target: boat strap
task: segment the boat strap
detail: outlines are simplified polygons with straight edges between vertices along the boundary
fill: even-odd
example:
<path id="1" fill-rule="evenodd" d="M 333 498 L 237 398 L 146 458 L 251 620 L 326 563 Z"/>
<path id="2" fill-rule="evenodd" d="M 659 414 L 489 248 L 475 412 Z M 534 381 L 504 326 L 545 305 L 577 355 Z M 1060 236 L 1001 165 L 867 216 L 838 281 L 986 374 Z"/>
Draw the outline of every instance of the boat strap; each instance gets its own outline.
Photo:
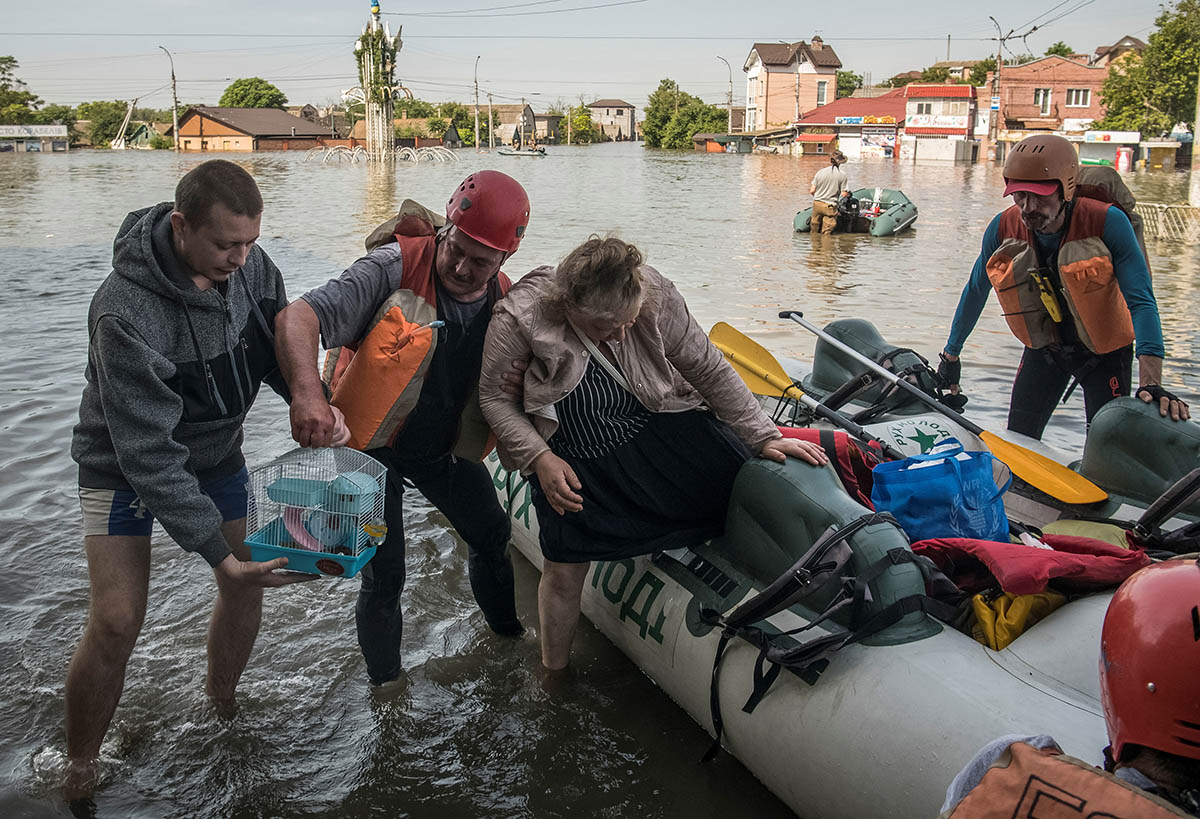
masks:
<path id="1" fill-rule="evenodd" d="M 751 714 L 784 668 L 802 676 L 840 649 L 888 628 L 909 614 L 919 610 L 950 623 L 959 615 L 957 607 L 920 593 L 901 598 L 860 623 L 853 616 L 872 600 L 869 585 L 894 565 L 914 564 L 921 570 L 927 586 L 935 595 L 961 596 L 956 586 L 927 558 L 900 547 L 891 550 L 856 576 L 842 576 L 852 554 L 848 541 L 857 532 L 870 525 L 885 522 L 900 526 L 887 512 L 861 516 L 839 528 L 830 526 L 792 567 L 769 586 L 725 616 L 711 609 L 701 608 L 700 619 L 721 629 L 710 683 L 710 709 L 715 739 L 701 761 L 708 762 L 720 752 L 723 726 L 719 695 L 720 663 L 731 639 L 738 636 L 760 649 L 754 671 L 752 692 L 741 710 Z M 804 626 L 789 631 L 769 633 L 754 624 L 826 590 L 836 580 L 841 588 L 816 618 Z M 849 631 L 828 634 L 791 646 L 779 645 L 780 639 L 809 630 L 849 607 L 852 616 Z"/>

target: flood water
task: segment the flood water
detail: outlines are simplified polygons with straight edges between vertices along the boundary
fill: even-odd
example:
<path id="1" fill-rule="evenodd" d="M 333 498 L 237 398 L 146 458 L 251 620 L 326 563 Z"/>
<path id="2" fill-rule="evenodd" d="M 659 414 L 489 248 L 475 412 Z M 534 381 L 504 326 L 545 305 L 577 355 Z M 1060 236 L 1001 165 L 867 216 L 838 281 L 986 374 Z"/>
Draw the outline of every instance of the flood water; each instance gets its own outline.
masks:
<path id="1" fill-rule="evenodd" d="M 576 676 L 565 689 L 550 695 L 538 685 L 536 637 L 512 642 L 490 635 L 470 596 L 464 547 L 437 512 L 418 501 L 407 508 L 409 580 L 405 595 L 405 682 L 381 691 L 369 689 L 355 639 L 352 610 L 358 581 L 326 580 L 267 592 L 263 628 L 241 686 L 242 710 L 234 720 L 219 719 L 203 697 L 205 631 L 215 587 L 205 564 L 156 533 L 148 617 L 128 670 L 124 695 L 103 750 L 105 777 L 97 801 L 100 816 L 603 816 L 786 816 L 790 813 L 728 755 L 702 767 L 708 736 L 595 631 L 585 626 L 576 641 Z M 506 268 L 515 277 L 541 263 L 553 263 L 590 234 L 614 232 L 638 244 L 652 264 L 677 283 L 702 327 L 725 319 L 781 355 L 806 357 L 814 342 L 798 326 L 774 317 L 783 308 L 799 308 L 819 324 L 841 317 L 869 317 L 891 341 L 933 357 L 940 348 L 987 221 L 1002 207 L 1000 169 L 987 165 L 912 165 L 880 160 L 847 165 L 853 186 L 901 188 L 921 209 L 915 230 L 894 238 L 792 234 L 792 215 L 809 204 L 808 182 L 826 160 L 659 152 L 624 144 L 550 150 L 545 159 L 460 153 L 461 163 L 394 168 L 304 163 L 301 153 L 236 156 L 257 179 L 266 203 L 261 244 L 282 269 L 292 298 L 338 273 L 362 251 L 364 236 L 407 196 L 438 209 L 461 178 L 478 167 L 498 168 L 520 178 L 533 200 L 528 238 Z M 86 618 L 88 587 L 69 441 L 83 384 L 87 303 L 110 269 L 112 237 L 127 211 L 170 199 L 178 177 L 203 158 L 160 152 L 98 152 L 0 156 L 0 524 L 0 816 L 67 815 L 57 793 L 62 761 L 64 671 Z M 1200 405 L 1200 249 L 1153 241 L 1149 247 L 1168 354 L 1165 383 Z M 1008 332 L 993 298 L 963 355 L 972 416 L 984 426 L 1002 428 L 1021 345 Z M 290 448 L 286 407 L 266 389 L 246 425 L 246 456 L 253 466 Z M 1158 172 L 1127 177 L 1140 200 L 1170 202 L 1186 200 L 1187 174 Z M 1078 395 L 1054 419 L 1046 440 L 1071 450 L 1082 445 L 1082 405 Z M 518 557 L 519 611 L 528 625 L 536 622 L 536 573 Z"/>

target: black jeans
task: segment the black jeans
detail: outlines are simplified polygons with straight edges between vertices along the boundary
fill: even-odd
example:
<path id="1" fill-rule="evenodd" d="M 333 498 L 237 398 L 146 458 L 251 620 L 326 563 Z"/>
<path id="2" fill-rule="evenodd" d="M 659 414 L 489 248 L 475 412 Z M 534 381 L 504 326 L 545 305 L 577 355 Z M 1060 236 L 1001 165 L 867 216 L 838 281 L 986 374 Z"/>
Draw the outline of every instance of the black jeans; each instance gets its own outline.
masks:
<path id="1" fill-rule="evenodd" d="M 406 577 L 402 500 L 406 478 L 444 515 L 467 544 L 469 581 L 475 598 L 490 628 L 498 633 L 513 635 L 524 631 L 516 615 L 512 562 L 507 549 L 511 531 L 510 521 L 497 499 L 491 475 L 483 464 L 447 456 L 433 461 L 416 462 L 399 459 L 391 448 L 368 452 L 387 467 L 385 518 L 388 529 L 387 538 L 361 573 L 362 583 L 356 607 L 356 622 L 359 641 L 371 680 L 379 684 L 395 678 L 401 672 L 400 649 L 403 626 L 400 599 Z"/>
<path id="2" fill-rule="evenodd" d="M 1096 355 L 1080 345 L 1076 347 L 1025 349 L 1012 389 L 1008 425 L 1009 430 L 1040 439 L 1056 406 L 1060 401 L 1072 377 L 1077 377 L 1084 396 L 1086 420 L 1089 424 L 1096 413 L 1103 405 L 1115 398 L 1130 395 L 1131 387 L 1133 348 L 1128 346 L 1103 355 Z"/>

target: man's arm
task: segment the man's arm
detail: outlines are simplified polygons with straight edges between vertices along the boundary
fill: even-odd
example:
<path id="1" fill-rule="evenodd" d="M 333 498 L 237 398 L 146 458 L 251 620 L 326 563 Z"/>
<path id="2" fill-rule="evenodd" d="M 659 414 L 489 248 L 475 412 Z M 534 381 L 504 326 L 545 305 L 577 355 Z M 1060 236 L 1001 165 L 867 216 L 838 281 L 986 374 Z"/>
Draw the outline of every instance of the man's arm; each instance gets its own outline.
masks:
<path id="1" fill-rule="evenodd" d="M 957 360 L 965 341 L 973 330 L 986 303 L 991 287 L 986 271 L 986 263 L 999 245 L 999 215 L 997 215 L 985 231 L 982 242 L 981 250 L 962 293 L 953 319 L 950 333 L 944 350 L 949 360 Z"/>
<path id="2" fill-rule="evenodd" d="M 333 434 L 337 428 L 338 413 L 326 399 L 317 363 L 319 340 L 323 338 L 327 349 L 359 342 L 378 308 L 401 283 L 401 259 L 398 245 L 392 244 L 378 248 L 355 262 L 339 277 L 305 294 L 282 310 L 276 319 L 276 351 L 281 371 L 292 394 L 290 413 L 293 437 L 300 446 L 319 447 L 335 444 Z"/>
<path id="3" fill-rule="evenodd" d="M 336 422 L 335 416 L 325 396 L 319 371 L 316 365 L 320 324 L 314 309 L 303 299 L 298 299 L 279 313 L 276 319 L 276 352 L 280 369 L 291 393 L 290 415 L 293 439 L 302 447 L 331 446 Z"/>
<path id="4" fill-rule="evenodd" d="M 202 493 L 196 476 L 186 468 L 190 451 L 172 436 L 183 415 L 183 398 L 165 383 L 175 370 L 171 362 L 149 347 L 134 330 L 113 316 L 100 317 L 92 335 L 90 352 L 105 419 L 121 471 L 135 493 L 157 517 L 173 540 L 187 551 L 199 553 L 214 568 L 232 553 L 221 532 L 222 517 L 212 499 Z"/>
<path id="5" fill-rule="evenodd" d="M 1111 207 L 1107 211 L 1103 238 L 1113 257 L 1114 273 L 1132 317 L 1139 370 L 1139 383 L 1136 395 L 1146 403 L 1158 403 L 1161 416 L 1184 421 L 1190 417 L 1189 406 L 1176 396 L 1162 389 L 1162 370 L 1165 351 L 1157 302 L 1153 293 L 1151 279 L 1145 258 L 1128 217 L 1118 208 Z"/>

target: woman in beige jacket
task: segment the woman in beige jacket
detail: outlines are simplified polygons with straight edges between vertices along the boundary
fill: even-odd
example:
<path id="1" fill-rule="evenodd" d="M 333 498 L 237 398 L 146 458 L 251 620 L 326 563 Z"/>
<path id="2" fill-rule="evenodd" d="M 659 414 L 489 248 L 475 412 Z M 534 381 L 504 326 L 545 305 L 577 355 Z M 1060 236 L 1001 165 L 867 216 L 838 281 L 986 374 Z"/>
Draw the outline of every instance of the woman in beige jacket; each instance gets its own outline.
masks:
<path id="1" fill-rule="evenodd" d="M 523 277 L 497 306 L 488 330 L 480 386 L 481 407 L 497 437 L 502 464 L 529 476 L 545 562 L 539 589 L 542 661 L 551 670 L 565 668 L 578 619 L 581 592 L 589 561 L 617 559 L 696 544 L 721 532 L 732 484 L 741 465 L 753 454 L 781 462 L 790 455 L 820 466 L 828 460 L 819 445 L 783 438 L 751 393 L 698 326 L 672 283 L 646 264 L 637 248 L 618 239 L 591 237 L 556 268 L 540 267 Z M 514 362 L 526 362 L 521 403 L 502 389 L 502 374 Z"/>

